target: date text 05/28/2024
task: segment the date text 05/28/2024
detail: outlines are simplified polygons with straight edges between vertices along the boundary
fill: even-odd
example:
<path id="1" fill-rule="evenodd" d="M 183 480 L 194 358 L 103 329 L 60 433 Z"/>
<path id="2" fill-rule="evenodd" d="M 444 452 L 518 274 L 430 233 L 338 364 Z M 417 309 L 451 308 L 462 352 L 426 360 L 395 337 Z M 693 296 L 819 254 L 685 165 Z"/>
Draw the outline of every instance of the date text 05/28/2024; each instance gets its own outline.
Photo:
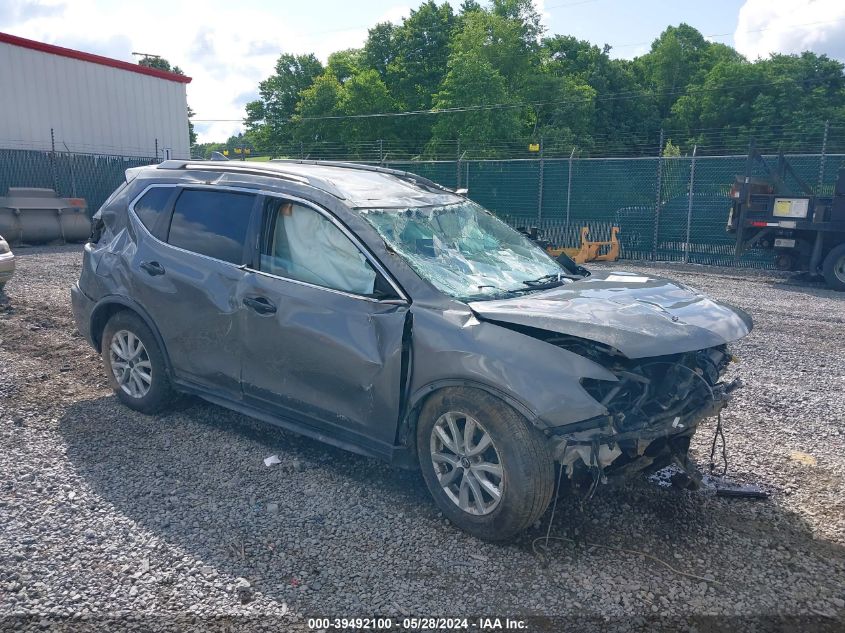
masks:
<path id="1" fill-rule="evenodd" d="M 407 617 L 400 619 L 374 617 L 352 618 L 335 617 L 331 618 L 318 618 L 308 618 L 308 626 L 310 630 L 393 631 L 397 630 L 420 631 L 445 631 L 449 630 L 460 631 L 478 630 L 482 631 L 513 630 L 527 630 L 527 622 L 519 619 L 492 617 L 462 618 L 438 617 Z"/>

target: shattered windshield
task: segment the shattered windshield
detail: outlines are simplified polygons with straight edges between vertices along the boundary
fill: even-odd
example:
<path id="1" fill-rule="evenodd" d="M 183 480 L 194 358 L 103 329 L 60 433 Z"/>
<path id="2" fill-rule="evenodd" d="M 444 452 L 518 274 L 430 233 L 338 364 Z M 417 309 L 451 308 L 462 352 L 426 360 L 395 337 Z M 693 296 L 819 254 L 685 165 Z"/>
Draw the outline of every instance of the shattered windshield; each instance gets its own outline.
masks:
<path id="1" fill-rule="evenodd" d="M 508 226 L 477 204 L 467 200 L 449 205 L 399 209 L 363 209 L 359 211 L 395 251 L 407 261 L 416 272 L 446 294 L 464 300 L 490 299 L 560 285 L 564 269 L 533 242 Z"/>

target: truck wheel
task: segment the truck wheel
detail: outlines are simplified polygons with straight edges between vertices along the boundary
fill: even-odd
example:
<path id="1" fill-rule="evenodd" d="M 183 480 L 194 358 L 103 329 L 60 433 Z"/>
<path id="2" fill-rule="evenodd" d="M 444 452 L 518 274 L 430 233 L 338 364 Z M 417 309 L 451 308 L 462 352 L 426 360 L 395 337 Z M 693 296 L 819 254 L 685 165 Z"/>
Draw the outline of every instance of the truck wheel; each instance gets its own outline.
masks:
<path id="1" fill-rule="evenodd" d="M 790 271 L 795 269 L 796 260 L 794 256 L 789 253 L 785 253 L 781 252 L 776 255 L 775 260 L 775 265 L 777 270 L 784 271 Z"/>
<path id="2" fill-rule="evenodd" d="M 841 244 L 831 250 L 826 257 L 823 263 L 823 275 L 828 286 L 833 289 L 839 291 L 845 291 L 845 244 Z"/>
<path id="3" fill-rule="evenodd" d="M 131 409 L 148 414 L 156 413 L 166 408 L 174 400 L 174 393 L 168 377 L 163 355 L 152 332 L 142 319 L 130 311 L 120 311 L 113 315 L 106 324 L 101 339 L 101 352 L 109 383 L 120 400 Z"/>
<path id="4" fill-rule="evenodd" d="M 546 511 L 554 490 L 554 461 L 541 432 L 531 426 L 527 420 L 500 400 L 483 391 L 464 388 L 447 388 L 433 394 L 422 408 L 417 429 L 417 450 L 422 473 L 430 492 L 439 508 L 458 527 L 479 538 L 491 541 L 508 541 L 534 523 Z"/>

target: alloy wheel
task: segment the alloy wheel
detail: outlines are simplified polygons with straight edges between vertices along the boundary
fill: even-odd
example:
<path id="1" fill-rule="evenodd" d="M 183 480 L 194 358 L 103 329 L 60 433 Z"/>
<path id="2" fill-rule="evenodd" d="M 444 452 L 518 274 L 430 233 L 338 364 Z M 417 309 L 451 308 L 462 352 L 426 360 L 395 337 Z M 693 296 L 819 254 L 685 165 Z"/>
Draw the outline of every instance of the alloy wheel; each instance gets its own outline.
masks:
<path id="1" fill-rule="evenodd" d="M 472 417 L 457 411 L 449 411 L 438 418 L 432 429 L 430 443 L 431 458 L 439 483 L 448 497 L 463 511 L 475 515 L 486 515 L 493 511 L 500 503 L 503 491 L 503 465 L 490 435 L 478 421 Z"/>
<path id="2" fill-rule="evenodd" d="M 140 339 L 133 333 L 127 330 L 120 330 L 112 336 L 109 349 L 111 370 L 117 382 L 123 391 L 134 398 L 143 398 L 149 392 L 152 382 L 152 368 L 149 356 L 146 349 Z"/>

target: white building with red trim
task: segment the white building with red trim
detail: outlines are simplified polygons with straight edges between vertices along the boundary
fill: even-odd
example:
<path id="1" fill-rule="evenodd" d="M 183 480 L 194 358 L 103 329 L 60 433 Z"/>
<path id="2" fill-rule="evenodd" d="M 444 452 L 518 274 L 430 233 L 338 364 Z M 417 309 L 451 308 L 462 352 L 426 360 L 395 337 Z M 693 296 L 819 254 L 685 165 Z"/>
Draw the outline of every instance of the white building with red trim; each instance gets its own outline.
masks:
<path id="1" fill-rule="evenodd" d="M 186 91 L 190 77 L 118 60 L 0 33 L 0 149 L 29 149 L 144 157 L 157 157 L 190 158 Z"/>

